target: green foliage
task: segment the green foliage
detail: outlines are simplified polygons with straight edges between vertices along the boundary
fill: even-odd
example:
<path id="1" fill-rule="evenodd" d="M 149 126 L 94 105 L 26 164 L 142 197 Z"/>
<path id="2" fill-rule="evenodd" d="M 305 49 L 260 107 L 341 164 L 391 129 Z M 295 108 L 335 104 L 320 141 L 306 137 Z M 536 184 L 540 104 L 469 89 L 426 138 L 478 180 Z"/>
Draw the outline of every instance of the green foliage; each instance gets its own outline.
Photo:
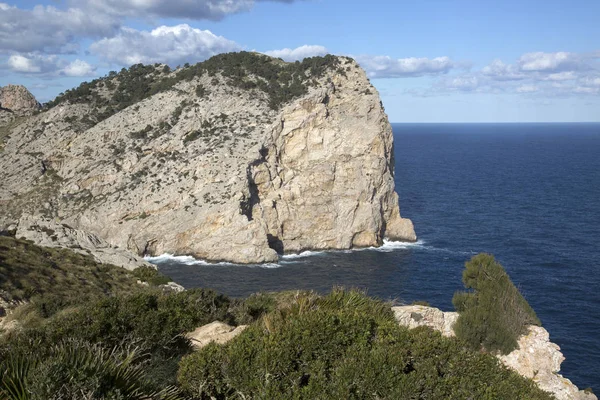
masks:
<path id="1" fill-rule="evenodd" d="M 182 398 L 175 387 L 168 387 L 158 391 L 144 378 L 143 365 L 139 362 L 141 357 L 135 350 L 127 351 L 116 348 L 107 350 L 100 346 L 82 342 L 69 340 L 39 351 L 38 349 L 11 355 L 0 363 L 0 395 L 2 399 L 34 400 L 83 398 L 90 399 L 149 399 L 173 400 Z"/>
<path id="2" fill-rule="evenodd" d="M 96 262 L 91 256 L 77 253 L 67 249 L 40 247 L 28 241 L 0 235 L 0 290 L 5 301 L 14 302 L 30 302 L 17 311 L 21 318 L 25 318 L 25 314 L 32 313 L 41 318 L 47 318 L 65 308 L 106 297 L 132 293 L 144 289 L 136 282 L 139 280 L 147 282 L 152 286 L 168 283 L 170 279 L 151 267 L 142 267 L 130 272 L 120 267 Z M 48 235 L 53 236 L 54 232 L 47 231 Z M 35 318 L 32 314 L 28 318 Z"/>
<path id="3" fill-rule="evenodd" d="M 287 63 L 261 54 L 249 52 L 238 52 L 217 55 L 205 61 L 191 66 L 187 64 L 173 73 L 167 65 L 160 68 L 156 65 L 135 64 L 128 69 L 123 68 L 118 74 L 112 72 L 106 77 L 83 83 L 78 87 L 62 93 L 53 100 L 45 104 L 45 110 L 67 101 L 71 103 L 90 103 L 95 109 L 93 120 L 98 122 L 136 103 L 157 93 L 172 89 L 178 82 L 189 81 L 207 74 L 214 77 L 218 73 L 225 77 L 229 84 L 240 89 L 258 89 L 269 95 L 269 106 L 275 110 L 287 102 L 306 93 L 309 85 L 316 79 L 324 75 L 328 68 L 334 68 L 340 73 L 344 72 L 337 57 L 331 55 L 307 58 L 301 62 Z M 204 86 L 198 85 L 195 90 L 198 97 L 205 97 L 208 93 Z M 99 88 L 108 90 L 107 94 L 101 96 Z"/>
<path id="4" fill-rule="evenodd" d="M 208 92 L 205 87 L 201 85 L 197 85 L 195 91 L 197 97 L 201 98 L 205 97 L 208 93 Z"/>
<path id="5" fill-rule="evenodd" d="M 130 137 L 134 139 L 146 139 L 150 136 L 148 134 L 154 129 L 151 125 L 147 125 L 144 129 L 130 133 Z"/>
<path id="6" fill-rule="evenodd" d="M 248 324 L 258 319 L 264 315 L 276 309 L 278 304 L 277 295 L 275 294 L 261 293 L 256 293 L 243 300 L 235 302 L 232 306 L 230 310 L 237 324 Z"/>
<path id="7" fill-rule="evenodd" d="M 138 349 L 144 356 L 132 364 L 143 365 L 144 376 L 152 381 L 155 390 L 174 383 L 178 360 L 192 349 L 190 344 L 183 334 L 215 320 L 220 320 L 232 323 L 233 319 L 228 312 L 231 300 L 210 290 L 195 289 L 178 293 L 166 293 L 148 290 L 125 296 L 110 297 L 84 304 L 61 312 L 35 326 L 28 326 L 21 330 L 7 332 L 4 336 L 0 336 L 0 359 L 9 359 L 35 348 L 35 356 L 45 359 L 53 344 L 68 341 L 100 346 L 104 349 Z M 58 359 L 56 368 L 71 368 L 69 364 Z"/>
<path id="8" fill-rule="evenodd" d="M 56 343 L 66 338 L 73 338 L 92 343 L 102 343 L 107 346 L 116 346 L 126 343 L 132 343 L 150 352 L 162 352 L 166 354 L 180 350 L 186 351 L 188 347 L 187 340 L 181 335 L 201 325 L 217 320 L 229 320 L 227 312 L 229 304 L 229 299 L 210 290 L 195 289 L 178 293 L 164 294 L 158 291 L 143 291 L 126 296 L 108 297 L 95 302 L 85 304 L 74 310 L 58 314 L 42 326 L 32 328 L 25 332 L 26 337 L 36 338 L 45 343 Z"/>
<path id="9" fill-rule="evenodd" d="M 409 330 L 398 325 L 388 304 L 369 298 L 360 292 L 335 289 L 327 296 L 321 298 L 301 293 L 286 307 L 277 308 L 252 325 L 236 338 L 223 346 L 213 344 L 184 357 L 181 362 L 178 377 L 181 388 L 189 395 L 201 399 L 252 398 L 279 399 L 376 399 L 380 398 L 461 399 L 510 399 L 514 398 L 547 399 L 552 398 L 535 387 L 533 383 L 502 367 L 495 357 L 466 349 L 457 339 L 446 338 L 428 328 Z"/>
<path id="10" fill-rule="evenodd" d="M 483 348 L 491 352 L 499 352 L 507 354 L 516 348 L 518 337 L 526 331 L 528 325 L 542 325 L 533 310 L 512 282 L 500 264 L 495 261 L 494 257 L 488 254 L 478 254 L 465 264 L 466 269 L 463 273 L 463 282 L 466 288 L 473 290 L 468 292 L 457 292 L 453 298 L 453 304 L 459 313 L 459 317 L 454 327 L 457 336 L 463 340 L 473 349 L 479 349 Z"/>
<path id="11" fill-rule="evenodd" d="M 30 242 L 0 235 L 0 289 L 4 294 L 5 300 L 15 302 L 30 301 L 43 317 L 48 317 L 58 310 L 72 304 L 80 303 L 86 300 L 108 295 L 113 295 L 130 292 L 139 286 L 131 273 L 122 268 L 110 265 L 97 263 L 91 256 L 79 254 L 66 249 L 49 248 L 37 246 Z"/>
<path id="12" fill-rule="evenodd" d="M 142 266 L 137 268 L 131 272 L 135 277 L 144 282 L 146 282 L 153 286 L 157 286 L 161 285 L 166 284 L 172 281 L 171 277 L 166 276 L 161 273 L 155 268 Z"/>

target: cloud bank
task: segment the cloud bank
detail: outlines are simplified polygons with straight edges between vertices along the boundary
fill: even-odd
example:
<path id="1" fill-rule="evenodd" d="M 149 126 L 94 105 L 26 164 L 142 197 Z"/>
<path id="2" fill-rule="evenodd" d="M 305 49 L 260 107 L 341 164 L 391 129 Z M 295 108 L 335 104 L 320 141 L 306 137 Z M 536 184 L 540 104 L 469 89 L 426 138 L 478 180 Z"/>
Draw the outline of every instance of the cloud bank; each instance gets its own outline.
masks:
<path id="1" fill-rule="evenodd" d="M 140 31 L 129 28 L 124 28 L 115 36 L 111 38 L 106 38 L 91 44 L 90 51 L 107 61 L 123 66 L 127 66 L 138 63 L 165 63 L 173 65 L 182 64 L 188 62 L 193 63 L 204 60 L 214 55 L 221 53 L 242 50 L 241 46 L 236 43 L 221 36 L 218 36 L 207 30 L 196 29 L 186 24 L 172 26 L 161 26 L 151 31 Z"/>

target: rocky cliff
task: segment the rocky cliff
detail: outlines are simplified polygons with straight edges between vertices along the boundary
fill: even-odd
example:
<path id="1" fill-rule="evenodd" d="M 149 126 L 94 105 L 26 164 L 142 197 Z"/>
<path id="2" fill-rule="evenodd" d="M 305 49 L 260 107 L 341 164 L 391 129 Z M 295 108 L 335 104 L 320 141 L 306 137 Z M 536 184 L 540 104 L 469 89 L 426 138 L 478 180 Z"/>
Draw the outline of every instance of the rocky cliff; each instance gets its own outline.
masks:
<path id="1" fill-rule="evenodd" d="M 349 57 L 317 57 L 290 64 L 252 52 L 220 55 L 200 64 L 173 71 L 162 65 L 146 66 L 138 65 L 68 91 L 46 106 L 45 110 L 9 128 L 0 162 L 0 229 L 16 229 L 27 238 L 29 229 L 18 229 L 19 221 L 50 220 L 101 239 L 106 245 L 126 249 L 136 254 L 189 254 L 203 259 L 250 263 L 275 261 L 278 253 L 315 249 L 341 249 L 380 245 L 384 239 L 416 241 L 411 221 L 400 217 L 394 182 L 393 141 L 391 128 L 377 93 L 361 68 Z"/>
<path id="2" fill-rule="evenodd" d="M 32 94 L 22 85 L 8 85 L 0 88 L 0 108 L 14 113 L 23 114 L 28 114 L 40 109 L 40 105 Z"/>
<path id="3" fill-rule="evenodd" d="M 549 340 L 549 334 L 544 328 L 532 325 L 528 329 L 528 333 L 520 337 L 518 341 L 518 348 L 506 355 L 496 356 L 501 363 L 525 377 L 531 379 L 543 390 L 549 392 L 555 396 L 557 400 L 597 400 L 596 395 L 578 389 L 570 380 L 559 374 L 561 364 L 565 359 L 560 351 L 560 347 Z M 458 312 L 444 312 L 436 308 L 417 305 L 392 307 L 396 319 L 400 325 L 406 326 L 412 329 L 421 326 L 426 326 L 439 331 L 445 336 L 456 336 L 452 327 L 458 318 Z"/>

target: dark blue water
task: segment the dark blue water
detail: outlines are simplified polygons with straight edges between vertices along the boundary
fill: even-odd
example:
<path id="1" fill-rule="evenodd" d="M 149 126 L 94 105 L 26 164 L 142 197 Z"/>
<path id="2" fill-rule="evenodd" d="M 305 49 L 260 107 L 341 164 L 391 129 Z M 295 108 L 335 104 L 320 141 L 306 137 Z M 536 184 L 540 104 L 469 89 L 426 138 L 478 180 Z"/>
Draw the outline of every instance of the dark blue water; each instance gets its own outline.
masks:
<path id="1" fill-rule="evenodd" d="M 281 260 L 275 268 L 226 265 L 187 265 L 181 262 L 159 262 L 159 268 L 186 287 L 210 287 L 233 296 L 243 296 L 254 292 L 293 289 L 310 289 L 327 292 L 333 285 L 366 288 L 371 295 L 404 301 L 424 300 L 445 310 L 452 310 L 451 298 L 454 292 L 462 288 L 461 275 L 465 261 L 478 252 L 492 253 L 503 265 L 535 310 L 566 358 L 561 372 L 581 388 L 590 387 L 600 389 L 600 191 L 600 124 L 394 124 L 396 165 L 396 185 L 400 196 L 401 214 L 413 220 L 420 239 L 419 245 L 352 252 L 334 252 Z"/>

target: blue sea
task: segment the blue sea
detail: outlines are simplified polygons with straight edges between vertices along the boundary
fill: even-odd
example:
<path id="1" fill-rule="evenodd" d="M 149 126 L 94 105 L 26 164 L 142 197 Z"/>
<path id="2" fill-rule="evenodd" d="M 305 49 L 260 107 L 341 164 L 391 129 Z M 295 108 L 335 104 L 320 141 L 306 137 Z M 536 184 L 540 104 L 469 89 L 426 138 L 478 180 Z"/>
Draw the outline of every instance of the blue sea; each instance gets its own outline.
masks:
<path id="1" fill-rule="evenodd" d="M 284 257 L 276 264 L 245 266 L 226 264 L 210 265 L 187 258 L 160 258 L 155 260 L 161 270 L 186 287 L 209 287 L 232 296 L 244 296 L 257 291 L 276 291 L 290 289 L 310 289 L 326 292 L 336 285 L 366 289 L 370 295 L 407 302 L 422 300 L 445 310 L 453 310 L 451 301 L 454 291 L 462 289 L 461 276 L 465 261 L 478 252 L 493 253 L 536 311 L 552 340 L 560 346 L 566 359 L 562 365 L 562 373 L 581 388 L 590 387 L 600 390 L 600 124 L 393 124 L 395 142 L 396 182 L 402 216 L 412 219 L 419 237 L 417 244 L 388 243 L 381 248 L 356 251 L 316 252 Z"/>

